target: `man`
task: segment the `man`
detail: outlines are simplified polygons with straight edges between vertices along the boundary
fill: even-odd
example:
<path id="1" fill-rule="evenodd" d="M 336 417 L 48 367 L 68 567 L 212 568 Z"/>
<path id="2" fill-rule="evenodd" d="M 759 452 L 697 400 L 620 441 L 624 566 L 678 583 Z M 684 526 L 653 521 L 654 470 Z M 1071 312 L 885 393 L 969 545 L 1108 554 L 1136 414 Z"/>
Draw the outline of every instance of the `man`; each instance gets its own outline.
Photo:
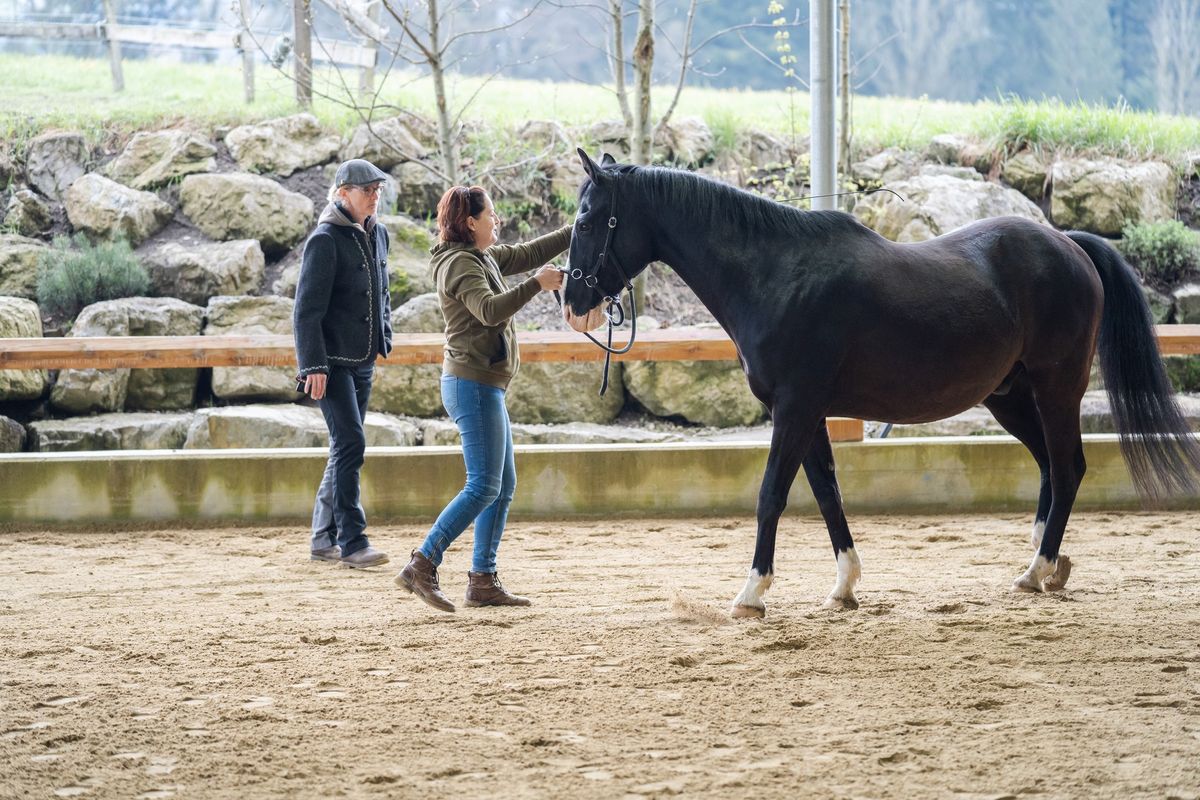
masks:
<path id="1" fill-rule="evenodd" d="M 360 475 L 366 444 L 363 420 L 367 409 L 376 358 L 389 354 L 392 337 L 387 261 L 389 237 L 384 226 L 377 224 L 376 214 L 380 191 L 389 176 L 366 160 L 356 159 L 340 164 L 328 194 L 328 202 L 305 246 L 294 305 L 294 333 L 298 365 L 297 388 L 317 401 L 329 429 L 330 453 L 314 506 L 310 548 L 312 560 L 335 562 L 357 569 L 387 564 L 389 556 L 371 546 L 365 533 L 366 519 L 360 500 Z"/>

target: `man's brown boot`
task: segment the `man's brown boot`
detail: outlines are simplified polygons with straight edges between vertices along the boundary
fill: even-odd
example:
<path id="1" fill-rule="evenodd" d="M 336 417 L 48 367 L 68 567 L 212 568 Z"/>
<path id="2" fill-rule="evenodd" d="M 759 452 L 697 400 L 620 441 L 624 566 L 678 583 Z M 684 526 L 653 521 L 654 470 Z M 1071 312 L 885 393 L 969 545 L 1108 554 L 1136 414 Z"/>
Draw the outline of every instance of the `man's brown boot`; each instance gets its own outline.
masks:
<path id="1" fill-rule="evenodd" d="M 417 550 L 413 550 L 410 561 L 396 577 L 395 581 L 398 586 L 416 595 L 427 604 L 436 609 L 448 612 L 455 612 L 456 608 L 440 589 L 436 566 Z"/>
<path id="2" fill-rule="evenodd" d="M 482 573 L 468 572 L 469 584 L 466 592 L 465 605 L 469 607 L 492 606 L 528 606 L 532 604 L 529 599 L 521 596 L 514 595 L 505 590 L 498 578 L 497 573 Z"/>

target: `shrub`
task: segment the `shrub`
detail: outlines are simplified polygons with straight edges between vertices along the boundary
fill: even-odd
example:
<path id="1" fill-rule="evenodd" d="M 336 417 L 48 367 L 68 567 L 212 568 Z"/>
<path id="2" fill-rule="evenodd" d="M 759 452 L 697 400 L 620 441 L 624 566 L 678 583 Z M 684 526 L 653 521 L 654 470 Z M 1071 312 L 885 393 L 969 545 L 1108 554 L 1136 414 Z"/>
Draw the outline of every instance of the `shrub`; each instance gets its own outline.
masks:
<path id="1" fill-rule="evenodd" d="M 37 286 L 38 304 L 49 315 L 73 319 L 82 308 L 97 301 L 143 295 L 147 292 L 150 284 L 148 273 L 135 257 L 129 244 L 123 240 L 93 244 L 80 234 L 72 238 L 56 237 L 51 248 L 41 257 Z"/>
<path id="2" fill-rule="evenodd" d="M 737 141 L 740 127 L 740 119 L 731 109 L 711 107 L 705 111 L 704 118 L 713 136 L 713 156 L 719 160 L 733 156 L 736 152 Z"/>
<path id="3" fill-rule="evenodd" d="M 1129 225 L 1124 229 L 1119 248 L 1134 267 L 1138 269 L 1146 281 L 1153 285 L 1167 287 L 1177 284 L 1190 273 L 1200 269 L 1200 237 L 1179 221 Z"/>

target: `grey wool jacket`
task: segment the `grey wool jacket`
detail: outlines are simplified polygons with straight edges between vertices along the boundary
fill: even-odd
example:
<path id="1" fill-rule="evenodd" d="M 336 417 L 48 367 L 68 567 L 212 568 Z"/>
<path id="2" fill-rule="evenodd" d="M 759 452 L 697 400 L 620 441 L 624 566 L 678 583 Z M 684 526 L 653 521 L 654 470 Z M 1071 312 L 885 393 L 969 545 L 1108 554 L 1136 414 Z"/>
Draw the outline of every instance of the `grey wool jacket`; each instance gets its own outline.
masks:
<path id="1" fill-rule="evenodd" d="M 306 242 L 296 292 L 293 316 L 294 335 L 299 374 L 328 373 L 331 366 L 357 366 L 374 362 L 378 354 L 386 357 L 391 350 L 392 332 L 387 262 L 389 238 L 386 228 L 370 216 L 361 225 L 354 223 L 340 205 L 331 202 L 322 212 L 318 224 Z"/>

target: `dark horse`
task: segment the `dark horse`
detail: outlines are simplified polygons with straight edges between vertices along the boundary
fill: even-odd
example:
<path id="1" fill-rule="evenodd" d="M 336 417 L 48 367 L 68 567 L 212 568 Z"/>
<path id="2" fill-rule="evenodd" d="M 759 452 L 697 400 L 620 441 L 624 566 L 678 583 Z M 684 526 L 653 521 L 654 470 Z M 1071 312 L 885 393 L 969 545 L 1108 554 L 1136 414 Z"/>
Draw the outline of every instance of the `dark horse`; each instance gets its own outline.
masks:
<path id="1" fill-rule="evenodd" d="M 777 524 L 798 469 L 802 464 L 833 543 L 838 575 L 826 606 L 853 609 L 861 567 L 843 511 L 825 419 L 834 415 L 900 423 L 930 422 L 984 403 L 1004 428 L 1029 448 L 1042 473 L 1033 534 L 1034 558 L 1013 589 L 1030 592 L 1060 589 L 1067 579 L 1070 563 L 1059 547 L 1085 468 L 1080 431 L 1080 407 L 1096 345 L 1122 448 L 1136 486 L 1143 496 L 1193 490 L 1200 451 L 1175 403 L 1159 356 L 1148 310 L 1133 271 L 1103 239 L 1083 232 L 1064 233 L 1021 218 L 991 218 L 923 243 L 897 244 L 884 239 L 844 212 L 800 211 L 690 173 L 616 164 L 607 154 L 599 165 L 579 150 L 588 179 L 583 186 L 569 254 L 570 277 L 564 291 L 564 318 L 576 330 L 594 330 L 602 321 L 600 305 L 628 288 L 629 280 L 656 259 L 673 267 L 733 339 L 752 392 L 767 406 L 773 421 L 772 442 L 758 500 L 756 546 L 747 584 L 734 601 L 734 616 L 763 616 L 763 594 L 771 583 Z"/>

